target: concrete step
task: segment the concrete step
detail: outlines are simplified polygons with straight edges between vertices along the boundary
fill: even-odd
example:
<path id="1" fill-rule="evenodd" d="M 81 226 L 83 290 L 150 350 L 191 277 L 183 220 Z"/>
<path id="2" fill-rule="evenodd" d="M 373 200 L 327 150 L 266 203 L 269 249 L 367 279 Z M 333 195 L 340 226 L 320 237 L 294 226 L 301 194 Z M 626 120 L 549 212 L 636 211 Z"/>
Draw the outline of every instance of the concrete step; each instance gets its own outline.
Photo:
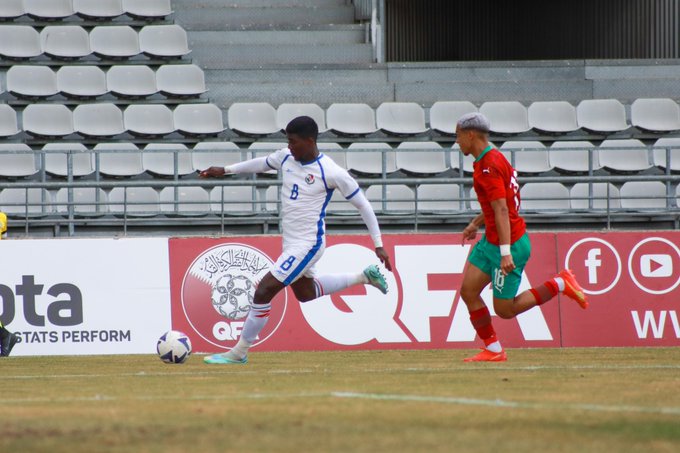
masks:
<path id="1" fill-rule="evenodd" d="M 313 66 L 303 67 L 297 65 L 293 67 L 279 66 L 268 68 L 254 67 L 246 69 L 216 70 L 206 70 L 205 75 L 207 86 L 222 83 L 266 83 L 287 84 L 291 83 L 302 84 L 352 84 L 356 85 L 387 84 L 387 71 L 377 65 L 364 67 L 351 67 L 347 65 L 341 65 L 334 68 Z"/>
<path id="2" fill-rule="evenodd" d="M 318 7 L 345 6 L 348 4 L 348 0 L 227 0 L 172 0 L 172 7 L 174 11 L 182 11 L 195 8 L 248 7 Z"/>
<path id="3" fill-rule="evenodd" d="M 190 48 L 197 49 L 202 46 L 229 45 L 277 45 L 283 43 L 295 43 L 299 45 L 344 44 L 361 44 L 365 43 L 366 34 L 364 29 L 358 29 L 353 31 L 273 31 L 269 30 L 263 31 L 194 31 L 189 33 Z"/>
<path id="4" fill-rule="evenodd" d="M 439 82 L 455 81 L 460 82 L 515 81 L 540 80 L 570 80 L 585 79 L 585 69 L 583 65 L 573 66 L 543 65 L 537 64 L 533 65 L 525 63 L 516 67 L 509 64 L 505 66 L 493 65 L 487 65 L 478 63 L 465 65 L 458 63 L 448 62 L 450 63 L 435 63 L 426 67 L 421 65 L 392 63 L 388 64 L 389 80 L 398 83 Z"/>

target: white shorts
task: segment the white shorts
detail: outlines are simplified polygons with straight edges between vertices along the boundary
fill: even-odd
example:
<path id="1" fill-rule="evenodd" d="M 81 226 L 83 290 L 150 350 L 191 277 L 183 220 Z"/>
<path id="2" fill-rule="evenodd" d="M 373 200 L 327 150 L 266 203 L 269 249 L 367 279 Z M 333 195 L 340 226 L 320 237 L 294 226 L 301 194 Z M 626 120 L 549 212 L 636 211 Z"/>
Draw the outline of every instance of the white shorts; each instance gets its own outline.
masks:
<path id="1" fill-rule="evenodd" d="M 303 276 L 310 278 L 314 278 L 315 274 L 315 264 L 320 259 L 324 252 L 325 248 L 325 241 L 318 244 L 303 243 L 285 245 L 281 255 L 274 264 L 270 271 L 275 278 L 287 286 Z"/>

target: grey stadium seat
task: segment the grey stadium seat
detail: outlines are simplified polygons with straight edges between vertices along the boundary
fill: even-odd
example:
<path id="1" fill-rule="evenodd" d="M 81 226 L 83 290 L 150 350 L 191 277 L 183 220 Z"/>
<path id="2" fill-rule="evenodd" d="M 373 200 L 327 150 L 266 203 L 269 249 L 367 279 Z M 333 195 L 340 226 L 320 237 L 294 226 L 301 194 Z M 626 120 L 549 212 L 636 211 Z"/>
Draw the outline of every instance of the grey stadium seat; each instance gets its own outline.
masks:
<path id="1" fill-rule="evenodd" d="M 156 137 L 163 136 L 174 132 L 176 129 L 174 125 L 173 113 L 166 105 L 152 104 L 140 104 L 138 105 L 131 105 L 126 108 L 124 112 L 124 123 L 127 130 L 134 135 Z"/>
<path id="2" fill-rule="evenodd" d="M 107 85 L 108 89 L 113 95 L 123 98 L 144 98 L 153 95 L 158 92 L 155 73 L 149 66 L 143 65 L 118 65 L 110 67 L 106 75 Z"/>
<path id="3" fill-rule="evenodd" d="M 676 102 L 671 99 L 663 98 L 658 99 L 636 99 L 631 106 L 631 121 L 633 126 L 644 131 L 648 131 L 660 133 L 672 132 L 680 130 L 680 108 Z"/>
<path id="4" fill-rule="evenodd" d="M 441 173 L 447 170 L 445 152 L 441 146 L 435 142 L 403 142 L 398 145 L 396 153 L 396 165 L 398 169 L 408 173 L 423 175 L 431 175 Z"/>
<path id="5" fill-rule="evenodd" d="M 412 188 L 405 185 L 394 184 L 396 185 L 385 185 L 383 196 L 383 185 L 372 185 L 367 188 L 366 193 L 366 197 L 370 202 L 376 212 L 380 212 L 384 214 L 409 214 L 415 212 L 415 194 Z"/>
<path id="6" fill-rule="evenodd" d="M 77 15 L 86 19 L 102 20 L 107 19 L 111 19 L 123 15 L 122 0 L 73 0 L 73 9 Z"/>
<path id="7" fill-rule="evenodd" d="M 26 65 L 14 65 L 7 70 L 6 86 L 8 92 L 17 97 L 24 98 L 46 98 L 58 94 L 57 77 L 53 70 L 46 66 Z"/>
<path id="8" fill-rule="evenodd" d="M 463 157 L 463 168 L 464 172 L 468 173 L 472 173 L 474 168 L 473 169 L 474 158 L 472 155 L 464 156 L 463 155 L 458 144 L 456 142 L 452 147 L 450 155 L 451 167 L 452 169 L 459 170 L 460 168 L 460 158 Z"/>
<path id="9" fill-rule="evenodd" d="M 0 19 L 4 20 L 17 19 L 25 14 L 25 9 L 23 4 L 23 0 L 3 0 L 0 4 Z"/>
<path id="10" fill-rule="evenodd" d="M 57 191 L 55 199 L 56 203 L 56 212 L 64 216 L 68 215 L 70 208 L 75 216 L 86 217 L 105 215 L 108 211 L 108 197 L 106 192 L 100 188 L 88 187 L 72 187 L 70 188 L 62 188 Z M 69 204 L 69 195 L 72 201 Z"/>
<path id="11" fill-rule="evenodd" d="M 555 183 L 548 182 L 544 183 L 527 183 L 523 185 L 520 192 L 521 204 L 520 211 L 525 211 L 548 212 L 552 213 L 569 211 L 571 207 L 570 196 L 569 190 L 565 186 L 560 183 Z"/>
<path id="12" fill-rule="evenodd" d="M 338 143 L 326 142 L 318 143 L 318 147 L 319 151 L 331 159 L 342 168 L 347 169 L 346 151 Z"/>
<path id="13" fill-rule="evenodd" d="M 500 148 L 500 150 L 519 173 L 531 174 L 547 172 L 553 168 L 549 161 L 549 157 L 548 152 L 543 144 L 538 141 L 506 141 Z M 513 160 L 511 151 L 515 151 Z"/>
<path id="14" fill-rule="evenodd" d="M 621 206 L 619 189 L 611 183 L 592 183 L 592 196 L 591 193 L 591 184 L 587 183 L 577 183 L 570 190 L 571 203 L 572 209 L 586 211 L 605 211 L 608 209 L 619 209 Z"/>
<path id="15" fill-rule="evenodd" d="M 4 144 L 0 143 L 0 176 L 4 177 L 17 178 L 26 177 L 34 175 L 40 170 L 40 166 L 39 155 L 32 150 L 26 143 L 8 143 Z"/>
<path id="16" fill-rule="evenodd" d="M 623 209 L 639 211 L 659 210 L 663 210 L 667 209 L 666 191 L 666 185 L 658 181 L 628 181 L 622 185 L 620 190 L 621 202 L 621 206 Z"/>
<path id="17" fill-rule="evenodd" d="M 353 215 L 357 213 L 357 209 L 337 190 L 335 190 L 327 207 L 327 213 L 333 215 Z M 267 210 L 275 210 L 276 203 L 269 203 L 270 189 L 267 190 L 268 199 L 268 203 Z M 271 209 L 271 205 L 274 205 L 274 209 Z"/>
<path id="18" fill-rule="evenodd" d="M 374 175 L 380 175 L 383 171 L 383 154 L 385 154 L 385 172 L 389 174 L 397 171 L 396 162 L 395 151 L 389 144 L 382 142 L 354 142 L 348 147 L 347 158 L 347 169 L 361 174 Z"/>
<path id="19" fill-rule="evenodd" d="M 229 108 L 227 112 L 229 128 L 240 135 L 251 136 L 265 136 L 280 131 L 276 121 L 276 111 L 269 103 L 233 103 Z"/>
<path id="20" fill-rule="evenodd" d="M 142 152 L 135 144 L 127 142 L 119 143 L 98 143 L 93 149 L 98 157 L 100 174 L 116 177 L 132 177 L 144 173 L 142 157 Z"/>
<path id="21" fill-rule="evenodd" d="M 72 113 L 66 106 L 58 104 L 31 104 L 24 109 L 22 117 L 24 130 L 31 135 L 50 137 L 63 137 L 74 133 Z"/>
<path id="22" fill-rule="evenodd" d="M 158 90 L 166 97 L 196 97 L 208 91 L 206 87 L 204 73 L 201 68 L 193 64 L 168 64 L 160 66 L 156 72 L 156 81 Z"/>
<path id="23" fill-rule="evenodd" d="M 122 0 L 123 10 L 132 17 L 146 19 L 161 19 L 171 14 L 172 14 L 171 4 L 171 0 L 147 0 L 143 1 L 135 0 Z"/>
<path id="24" fill-rule="evenodd" d="M 109 25 L 94 27 L 89 36 L 91 49 L 94 54 L 101 58 L 122 59 L 131 58 L 141 53 L 138 34 L 131 26 L 117 26 Z"/>
<path id="25" fill-rule="evenodd" d="M 596 133 L 609 134 L 626 130 L 630 127 L 627 122 L 625 108 L 617 99 L 594 99 L 581 101 L 577 107 L 577 118 L 579 127 L 585 130 Z"/>
<path id="26" fill-rule="evenodd" d="M 237 215 L 251 215 L 261 210 L 257 203 L 256 189 L 252 186 L 225 186 L 213 188 L 210 192 L 211 209 L 214 214 L 232 216 Z M 277 189 L 273 186 L 267 189 Z"/>
<path id="27" fill-rule="evenodd" d="M 3 211 L 10 216 L 22 218 L 33 217 L 43 217 L 53 212 L 54 208 L 52 195 L 46 189 L 34 188 L 7 188 L 0 191 L 0 205 Z"/>
<path id="28" fill-rule="evenodd" d="M 176 107 L 173 113 L 175 128 L 182 134 L 186 136 L 197 137 L 216 136 L 225 130 L 223 122 L 222 111 L 215 104 L 209 103 L 204 104 L 182 104 Z"/>
<path id="29" fill-rule="evenodd" d="M 478 111 L 477 107 L 469 101 L 440 101 L 433 104 L 430 109 L 430 127 L 437 132 L 444 135 L 455 135 L 457 122 L 459 118 L 465 114 Z"/>
<path id="30" fill-rule="evenodd" d="M 576 108 L 568 102 L 562 101 L 548 101 L 544 102 L 533 102 L 528 109 L 528 116 L 529 126 L 536 131 L 554 134 L 562 134 L 572 132 L 579 129 L 577 119 Z"/>
<path id="31" fill-rule="evenodd" d="M 425 114 L 423 108 L 416 103 L 406 102 L 384 102 L 376 110 L 376 126 L 385 133 L 398 136 L 413 136 L 425 133 L 428 129 L 425 123 Z"/>
<path id="32" fill-rule="evenodd" d="M 142 28 L 139 34 L 139 42 L 141 51 L 147 55 L 152 57 L 165 58 L 171 57 L 178 58 L 190 53 L 186 31 L 180 25 L 149 25 Z"/>
<path id="33" fill-rule="evenodd" d="M 462 210 L 464 206 L 460 197 L 460 186 L 457 184 L 422 184 L 417 187 L 416 191 L 418 202 L 418 211 L 428 213 L 445 213 L 458 212 Z"/>
<path id="34" fill-rule="evenodd" d="M 96 66 L 71 65 L 73 66 L 62 66 L 57 72 L 57 87 L 60 93 L 67 97 L 79 99 L 84 99 L 95 98 L 106 94 L 108 91 L 106 79 L 106 75 L 103 70 Z"/>
<path id="35" fill-rule="evenodd" d="M 109 103 L 98 103 L 94 104 L 80 104 L 74 110 L 73 114 L 74 128 L 80 134 L 87 137 L 112 137 L 125 133 L 125 128 L 123 118 L 123 113 L 115 104 Z"/>
<path id="36" fill-rule="evenodd" d="M 548 152 L 549 154 L 550 165 L 558 169 L 570 172 L 581 173 L 585 173 L 589 171 L 589 150 L 592 150 L 592 169 L 597 170 L 601 168 L 598 151 L 596 147 L 589 141 L 555 141 L 551 146 Z"/>
<path id="37" fill-rule="evenodd" d="M 337 135 L 358 136 L 365 136 L 376 132 L 378 129 L 376 125 L 375 114 L 372 108 L 366 104 L 358 103 L 337 103 L 329 106 L 326 112 L 327 125 L 330 130 Z"/>
<path id="38" fill-rule="evenodd" d="M 650 162 L 649 152 L 645 145 L 639 140 L 635 139 L 626 139 L 622 140 L 605 140 L 600 144 L 599 151 L 599 160 L 601 165 L 609 170 L 624 172 L 635 172 L 647 170 L 652 166 Z"/>
<path id="39" fill-rule="evenodd" d="M 287 148 L 288 144 L 284 142 L 254 142 L 248 147 L 249 153 L 249 158 L 253 158 L 266 156 L 278 150 L 282 149 Z M 272 169 L 265 172 L 265 174 L 272 175 L 276 175 L 277 171 Z"/>
<path id="40" fill-rule="evenodd" d="M 41 44 L 40 35 L 32 26 L 20 25 L 4 25 L 0 27 L 0 55 L 10 58 L 17 59 L 28 59 L 36 57 L 43 53 Z"/>
<path id="41" fill-rule="evenodd" d="M 18 127 L 17 115 L 14 109 L 10 106 L 6 104 L 0 104 L 0 137 L 9 137 L 18 134 L 20 131 Z"/>
<path id="42" fill-rule="evenodd" d="M 145 217 L 151 217 L 156 215 L 160 212 L 159 201 L 159 195 L 157 191 L 150 187 L 114 187 L 109 194 L 109 209 L 111 213 L 120 216 Z"/>
<path id="43" fill-rule="evenodd" d="M 90 41 L 87 31 L 82 26 L 66 25 L 60 26 L 47 26 L 40 32 L 42 52 L 51 57 L 61 59 L 76 59 L 84 57 L 91 54 Z"/>
<path id="44" fill-rule="evenodd" d="M 529 131 L 530 127 L 528 121 L 528 112 L 526 107 L 517 101 L 501 101 L 499 102 L 486 102 L 481 105 L 479 111 L 489 119 L 491 126 L 491 132 L 506 135 L 520 134 Z"/>
<path id="45" fill-rule="evenodd" d="M 294 103 L 284 103 L 278 106 L 276 118 L 278 127 L 284 131 L 288 123 L 293 119 L 300 116 L 309 116 L 315 121 L 319 129 L 319 134 L 328 131 L 326 124 L 325 114 L 324 110 L 316 104 L 306 103 L 302 103 L 298 104 Z"/>
<path id="46" fill-rule="evenodd" d="M 52 175 L 62 177 L 67 177 L 69 172 L 68 165 L 69 153 L 71 156 L 72 176 L 77 177 L 87 176 L 93 173 L 95 169 L 94 158 L 94 153 L 90 151 L 81 143 L 49 143 L 43 146 L 42 150 L 46 151 L 45 156 L 45 171 Z"/>
<path id="47" fill-rule="evenodd" d="M 244 153 L 236 144 L 229 142 L 216 141 L 212 142 L 204 141 L 196 144 L 193 149 L 192 154 L 192 163 L 194 170 L 199 171 L 206 169 L 212 166 L 226 166 L 246 160 Z"/>
<path id="48" fill-rule="evenodd" d="M 653 161 L 655 166 L 666 169 L 668 165 L 667 159 L 667 148 L 670 148 L 670 170 L 674 172 L 680 171 L 680 138 L 662 138 L 657 140 L 653 146 Z"/>
<path id="49" fill-rule="evenodd" d="M 210 213 L 210 197 L 208 192 L 203 187 L 187 186 L 179 187 L 165 187 L 160 192 L 160 212 L 167 215 L 194 216 L 201 216 Z"/>
<path id="50" fill-rule="evenodd" d="M 175 175 L 175 159 L 174 155 L 177 154 L 177 175 L 182 176 L 194 173 L 194 170 L 191 159 L 191 153 L 184 144 L 160 143 L 152 143 L 145 146 L 142 155 L 144 170 L 155 175 L 169 177 Z"/>
<path id="51" fill-rule="evenodd" d="M 50 20 L 55 19 L 64 19 L 74 14 L 75 12 L 73 8 L 72 0 L 23 0 L 24 7 L 27 15 L 33 18 Z"/>

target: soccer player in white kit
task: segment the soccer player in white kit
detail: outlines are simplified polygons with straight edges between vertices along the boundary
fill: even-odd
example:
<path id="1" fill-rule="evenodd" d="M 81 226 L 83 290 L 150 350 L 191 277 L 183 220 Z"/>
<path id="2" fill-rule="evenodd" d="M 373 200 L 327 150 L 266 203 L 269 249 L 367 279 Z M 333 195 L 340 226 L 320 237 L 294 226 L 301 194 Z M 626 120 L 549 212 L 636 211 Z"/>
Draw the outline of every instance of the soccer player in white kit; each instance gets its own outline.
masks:
<path id="1" fill-rule="evenodd" d="M 373 209 L 354 179 L 331 159 L 320 152 L 317 147 L 318 127 L 313 118 L 302 116 L 292 120 L 286 127 L 288 147 L 275 152 L 266 157 L 256 158 L 225 167 L 211 167 L 201 172 L 200 177 L 220 177 L 228 174 L 259 173 L 273 169 L 280 172 L 282 181 L 281 189 L 283 249 L 281 256 L 258 284 L 252 305 L 245 322 L 238 342 L 229 352 L 205 357 L 204 362 L 211 364 L 247 364 L 247 352 L 268 320 L 272 300 L 276 294 L 287 286 L 291 287 L 297 298 L 303 303 L 357 284 L 370 284 L 385 294 L 387 290 L 386 281 L 376 265 L 371 265 L 356 274 L 337 274 L 316 276 L 315 265 L 323 254 L 325 246 L 325 213 L 333 192 L 337 190 L 358 209 L 368 229 L 374 243 L 376 255 L 388 270 L 392 270 L 389 256 L 382 246 L 380 229 Z"/>

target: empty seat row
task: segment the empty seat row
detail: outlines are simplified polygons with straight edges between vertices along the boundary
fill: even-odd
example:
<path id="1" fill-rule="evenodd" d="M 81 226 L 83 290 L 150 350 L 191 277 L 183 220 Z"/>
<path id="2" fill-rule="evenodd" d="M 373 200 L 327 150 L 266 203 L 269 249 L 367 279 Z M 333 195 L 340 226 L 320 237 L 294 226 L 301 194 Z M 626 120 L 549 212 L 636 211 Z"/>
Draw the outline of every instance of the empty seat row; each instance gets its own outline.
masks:
<path id="1" fill-rule="evenodd" d="M 108 192 L 98 188 L 61 188 L 54 194 L 44 189 L 11 188 L 0 191 L 0 204 L 5 212 L 14 217 L 39 216 L 55 213 L 65 215 L 70 212 L 77 216 L 103 215 L 109 213 L 116 215 L 136 216 L 173 215 L 200 216 L 212 213 L 219 215 L 249 215 L 264 212 L 277 213 L 281 188 L 272 185 L 263 192 L 250 185 L 234 185 L 209 189 L 196 186 L 166 187 L 159 191 L 149 187 L 117 187 Z M 608 183 L 578 183 L 570 189 L 559 183 L 526 183 L 521 190 L 523 212 L 553 214 L 558 212 L 579 211 L 595 213 L 606 211 L 627 211 L 636 212 L 659 211 L 680 205 L 680 185 L 667 200 L 666 185 L 660 182 L 631 181 L 623 184 L 620 189 Z M 413 189 L 405 185 L 371 185 L 366 190 L 366 195 L 376 212 L 384 214 L 451 213 L 480 209 L 472 188 L 467 195 L 458 184 L 422 184 Z M 328 208 L 328 214 L 356 214 L 356 210 L 335 191 Z"/>
<path id="2" fill-rule="evenodd" d="M 34 19 L 50 20 L 63 19 L 76 15 L 88 19 L 112 19 L 125 14 L 134 18 L 151 19 L 162 19 L 172 13 L 170 0 L 42 0 L 1 0 L 0 5 L 0 20 L 16 19 L 26 15 Z"/>
<path id="3" fill-rule="evenodd" d="M 32 26 L 24 25 L 0 25 L 0 56 L 12 59 L 31 59 L 44 54 L 51 58 L 69 60 L 81 59 L 93 54 L 97 57 L 115 59 L 131 58 L 143 53 L 152 58 L 179 58 L 190 53 L 186 31 L 180 25 L 146 25 L 138 32 L 130 26 L 107 25 L 97 26 L 88 33 L 85 28 L 75 25 L 57 25 L 44 27 L 40 33 Z"/>
<path id="4" fill-rule="evenodd" d="M 80 103 L 72 112 L 66 105 L 56 104 L 32 104 L 25 107 L 22 113 L 22 127 L 25 132 L 37 137 L 65 137 L 77 132 L 84 137 L 114 137 L 127 132 L 136 136 L 161 137 L 177 131 L 188 136 L 208 136 L 218 134 L 224 130 L 222 112 L 216 105 L 207 103 L 196 104 L 188 103 L 179 105 L 173 110 L 162 104 L 135 104 L 127 106 L 124 110 L 111 103 Z M 0 104 L 0 136 L 8 137 L 19 133 L 17 115 L 13 108 L 5 104 Z"/>
<path id="5" fill-rule="evenodd" d="M 23 65 L 14 65 L 6 73 L 6 90 L 16 97 L 32 99 L 43 99 L 59 94 L 67 97 L 79 99 L 91 99 L 110 93 L 121 98 L 144 98 L 160 92 L 164 96 L 181 98 L 198 96 L 206 92 L 204 73 L 200 67 L 192 64 L 167 64 L 159 67 L 156 71 L 145 65 L 115 65 L 106 71 L 97 66 L 77 65 L 63 66 L 55 72 L 47 66 Z"/>
<path id="6" fill-rule="evenodd" d="M 500 102 L 485 102 L 479 108 L 467 101 L 455 101 L 437 102 L 430 108 L 428 125 L 425 118 L 425 111 L 418 103 L 400 102 L 385 102 L 374 111 L 367 103 L 331 104 L 325 113 L 317 104 L 282 104 L 277 110 L 267 103 L 235 103 L 229 108 L 228 117 L 233 129 L 244 135 L 268 135 L 283 129 L 290 118 L 303 114 L 315 118 L 321 132 L 331 131 L 337 135 L 354 136 L 365 136 L 380 131 L 395 136 L 414 136 L 423 134 L 432 129 L 438 133 L 446 135 L 455 135 L 456 121 L 465 113 L 480 111 L 490 119 L 492 133 L 503 135 L 523 134 L 533 130 L 540 133 L 559 134 L 582 131 L 600 134 L 608 134 L 625 131 L 632 127 L 628 122 L 625 106 L 616 99 L 582 100 L 577 107 L 565 101 L 542 101 L 532 103 L 529 108 L 516 101 Z M 680 131 L 680 107 L 673 99 L 637 99 L 631 106 L 631 124 L 640 130 L 660 133 Z"/>

